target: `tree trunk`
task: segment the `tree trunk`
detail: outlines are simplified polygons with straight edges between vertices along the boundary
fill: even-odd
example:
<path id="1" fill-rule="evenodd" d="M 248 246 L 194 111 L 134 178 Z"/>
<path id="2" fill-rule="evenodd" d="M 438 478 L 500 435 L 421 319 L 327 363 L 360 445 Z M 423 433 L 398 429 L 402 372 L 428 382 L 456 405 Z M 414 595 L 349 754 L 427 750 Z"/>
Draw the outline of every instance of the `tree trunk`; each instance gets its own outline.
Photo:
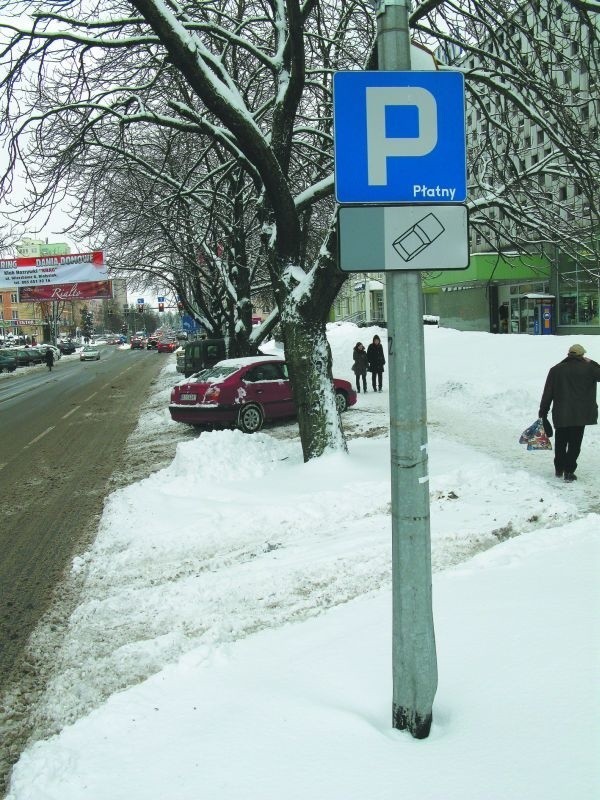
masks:
<path id="1" fill-rule="evenodd" d="M 331 366 L 331 354 L 326 335 L 326 323 L 315 320 L 303 320 L 296 316 L 293 320 L 288 318 L 281 323 L 285 347 L 285 351 L 296 402 L 304 462 L 330 451 L 348 450 L 339 415 L 335 402 Z"/>

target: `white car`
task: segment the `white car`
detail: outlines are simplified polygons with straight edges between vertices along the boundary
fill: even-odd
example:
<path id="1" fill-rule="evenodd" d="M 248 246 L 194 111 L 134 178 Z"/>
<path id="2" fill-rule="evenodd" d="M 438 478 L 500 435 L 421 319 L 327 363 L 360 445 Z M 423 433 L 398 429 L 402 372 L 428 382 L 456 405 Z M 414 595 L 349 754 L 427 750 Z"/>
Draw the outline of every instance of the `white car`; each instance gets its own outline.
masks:
<path id="1" fill-rule="evenodd" d="M 36 345 L 36 349 L 40 350 L 44 355 L 49 348 L 54 354 L 54 360 L 57 361 L 62 357 L 62 353 L 59 348 L 51 344 L 46 343 L 42 344 Z"/>
<path id="2" fill-rule="evenodd" d="M 100 360 L 100 351 L 96 347 L 90 346 L 85 346 L 80 353 L 80 361 Z"/>

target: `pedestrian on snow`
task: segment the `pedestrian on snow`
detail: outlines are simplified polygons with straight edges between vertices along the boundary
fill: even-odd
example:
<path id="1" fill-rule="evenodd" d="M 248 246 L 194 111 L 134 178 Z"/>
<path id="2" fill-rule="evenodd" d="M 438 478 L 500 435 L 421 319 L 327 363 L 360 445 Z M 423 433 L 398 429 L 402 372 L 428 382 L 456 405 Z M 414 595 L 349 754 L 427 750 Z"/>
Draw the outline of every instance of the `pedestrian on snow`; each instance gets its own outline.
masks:
<path id="1" fill-rule="evenodd" d="M 51 371 L 54 363 L 54 354 L 51 348 L 47 347 L 44 358 L 49 371 Z"/>
<path id="2" fill-rule="evenodd" d="M 368 358 L 364 346 L 361 342 L 357 342 L 353 350 L 353 364 L 352 369 L 355 373 L 356 379 L 356 384 L 357 392 L 360 393 L 360 383 L 362 378 L 363 391 L 367 393 L 366 376 L 368 365 Z"/>
<path id="3" fill-rule="evenodd" d="M 382 379 L 385 363 L 385 358 L 383 348 L 379 336 L 375 335 L 373 338 L 372 343 L 368 346 L 367 351 L 368 366 L 369 370 L 372 374 L 372 386 L 374 391 L 382 391 Z"/>
<path id="4" fill-rule="evenodd" d="M 600 364 L 588 358 L 584 358 L 585 350 L 582 345 L 574 344 L 569 348 L 567 358 L 550 369 L 546 381 L 539 409 L 539 417 L 546 419 L 551 406 L 553 423 L 555 428 L 555 474 L 568 482 L 576 480 L 577 459 L 580 452 L 585 426 L 596 424 L 598 420 L 598 408 L 596 400 L 596 388 L 600 378 Z"/>

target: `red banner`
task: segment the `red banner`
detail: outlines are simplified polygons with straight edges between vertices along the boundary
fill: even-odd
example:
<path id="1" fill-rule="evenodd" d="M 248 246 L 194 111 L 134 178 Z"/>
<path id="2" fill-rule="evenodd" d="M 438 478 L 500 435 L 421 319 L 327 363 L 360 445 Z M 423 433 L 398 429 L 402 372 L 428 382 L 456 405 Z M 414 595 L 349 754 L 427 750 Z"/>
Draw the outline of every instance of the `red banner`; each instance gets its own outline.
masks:
<path id="1" fill-rule="evenodd" d="M 83 299 L 112 299 L 112 281 L 87 281 L 79 283 L 72 283 L 38 286 L 19 287 L 19 302 L 60 301 L 73 301 Z"/>
<path id="2" fill-rule="evenodd" d="M 0 260 L 0 285 L 8 287 L 22 287 L 57 285 L 65 283 L 97 282 L 108 279 L 108 272 L 102 251 L 93 251 L 88 253 L 45 256 L 23 257 Z"/>

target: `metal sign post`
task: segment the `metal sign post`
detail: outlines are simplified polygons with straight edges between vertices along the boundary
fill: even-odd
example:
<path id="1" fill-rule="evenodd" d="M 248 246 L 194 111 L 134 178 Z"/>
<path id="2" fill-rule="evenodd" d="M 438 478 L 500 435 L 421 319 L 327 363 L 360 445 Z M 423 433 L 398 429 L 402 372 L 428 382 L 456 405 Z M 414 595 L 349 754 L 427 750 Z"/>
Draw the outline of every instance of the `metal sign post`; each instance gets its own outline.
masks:
<path id="1" fill-rule="evenodd" d="M 420 271 L 391 271 L 387 276 L 391 471 L 392 525 L 393 661 L 393 726 L 398 729 L 406 729 L 416 738 L 426 738 L 430 731 L 433 701 L 437 687 L 437 666 L 432 608 L 430 522 L 422 288 Z M 408 26 L 408 0 L 380 3 L 378 10 L 378 45 L 380 70 L 410 70 L 410 40 Z"/>
<path id="2" fill-rule="evenodd" d="M 389 368 L 392 524 L 393 654 L 393 725 L 423 739 L 429 735 L 438 680 L 433 623 L 425 373 L 421 269 L 465 269 L 468 265 L 468 214 L 463 202 L 467 195 L 466 168 L 464 78 L 459 72 L 411 71 L 411 51 L 408 26 L 409 0 L 376 0 L 379 72 L 335 72 L 333 80 L 333 101 L 336 200 L 340 203 L 338 232 L 340 269 L 350 272 L 386 272 Z"/>

